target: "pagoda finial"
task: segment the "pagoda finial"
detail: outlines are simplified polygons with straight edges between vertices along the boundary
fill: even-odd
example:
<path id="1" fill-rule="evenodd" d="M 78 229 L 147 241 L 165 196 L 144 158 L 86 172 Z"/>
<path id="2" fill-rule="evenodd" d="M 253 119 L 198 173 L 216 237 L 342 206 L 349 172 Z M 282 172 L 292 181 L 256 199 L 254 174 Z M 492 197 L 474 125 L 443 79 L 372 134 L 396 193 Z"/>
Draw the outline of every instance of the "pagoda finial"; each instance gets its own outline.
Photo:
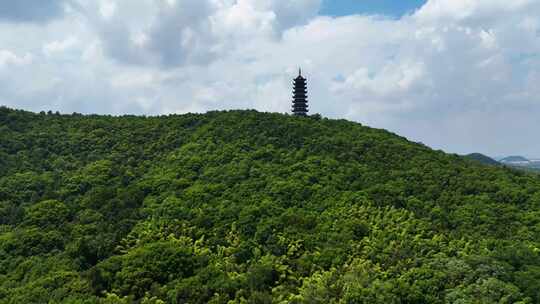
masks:
<path id="1" fill-rule="evenodd" d="M 299 70 L 299 76 L 302 76 L 302 71 L 300 67 Z"/>

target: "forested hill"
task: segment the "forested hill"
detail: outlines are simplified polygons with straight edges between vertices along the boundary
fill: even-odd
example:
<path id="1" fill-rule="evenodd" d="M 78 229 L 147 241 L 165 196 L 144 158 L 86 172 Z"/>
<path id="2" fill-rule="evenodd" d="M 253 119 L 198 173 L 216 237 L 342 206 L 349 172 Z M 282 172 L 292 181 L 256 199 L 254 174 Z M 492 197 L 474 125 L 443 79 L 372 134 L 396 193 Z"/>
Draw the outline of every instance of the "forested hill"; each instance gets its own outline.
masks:
<path id="1" fill-rule="evenodd" d="M 0 108 L 0 303 L 420 303 L 540 303 L 540 176 L 501 167 L 488 166 L 433 150 L 390 133 L 346 121 L 241 111 L 149 117 L 123 117 L 39 114 Z"/>
<path id="2" fill-rule="evenodd" d="M 479 162 L 485 165 L 489 165 L 498 166 L 502 165 L 502 164 L 495 160 L 487 156 L 480 153 L 474 153 L 466 155 L 465 154 L 465 158 L 467 158 L 471 160 Z"/>

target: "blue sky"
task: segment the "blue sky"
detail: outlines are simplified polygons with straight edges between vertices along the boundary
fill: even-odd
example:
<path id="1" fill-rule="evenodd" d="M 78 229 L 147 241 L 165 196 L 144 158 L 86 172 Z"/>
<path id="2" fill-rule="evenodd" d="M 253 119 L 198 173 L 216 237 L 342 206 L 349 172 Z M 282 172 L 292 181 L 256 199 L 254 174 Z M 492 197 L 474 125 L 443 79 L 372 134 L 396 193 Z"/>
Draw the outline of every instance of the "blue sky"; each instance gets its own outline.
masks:
<path id="1" fill-rule="evenodd" d="M 321 12 L 322 15 L 340 16 L 356 14 L 381 14 L 395 17 L 399 17 L 405 14 L 413 11 L 425 4 L 426 0 L 324 0 Z"/>

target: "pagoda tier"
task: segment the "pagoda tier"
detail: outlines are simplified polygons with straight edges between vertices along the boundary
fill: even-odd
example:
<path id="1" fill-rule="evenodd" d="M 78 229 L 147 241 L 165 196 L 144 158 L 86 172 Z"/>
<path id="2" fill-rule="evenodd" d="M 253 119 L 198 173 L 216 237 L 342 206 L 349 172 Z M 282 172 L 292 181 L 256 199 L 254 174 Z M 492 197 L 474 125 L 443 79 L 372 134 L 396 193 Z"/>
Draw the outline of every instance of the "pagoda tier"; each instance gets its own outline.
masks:
<path id="1" fill-rule="evenodd" d="M 301 69 L 299 75 L 294 81 L 293 86 L 294 86 L 293 93 L 293 100 L 292 111 L 294 115 L 301 116 L 306 116 L 308 112 L 307 89 L 307 83 L 305 78 L 301 74 Z"/>

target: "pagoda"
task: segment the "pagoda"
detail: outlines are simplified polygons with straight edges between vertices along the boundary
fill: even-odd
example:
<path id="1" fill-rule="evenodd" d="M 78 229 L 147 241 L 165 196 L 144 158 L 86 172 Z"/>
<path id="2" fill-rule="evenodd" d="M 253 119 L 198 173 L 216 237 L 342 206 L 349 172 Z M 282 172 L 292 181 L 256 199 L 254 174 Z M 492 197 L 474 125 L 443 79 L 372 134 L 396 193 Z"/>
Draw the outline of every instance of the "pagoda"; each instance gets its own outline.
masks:
<path id="1" fill-rule="evenodd" d="M 306 78 L 302 77 L 301 69 L 299 69 L 299 73 L 298 77 L 294 79 L 293 103 L 292 110 L 293 115 L 300 116 L 307 116 L 308 110 L 307 91 L 307 87 Z"/>

